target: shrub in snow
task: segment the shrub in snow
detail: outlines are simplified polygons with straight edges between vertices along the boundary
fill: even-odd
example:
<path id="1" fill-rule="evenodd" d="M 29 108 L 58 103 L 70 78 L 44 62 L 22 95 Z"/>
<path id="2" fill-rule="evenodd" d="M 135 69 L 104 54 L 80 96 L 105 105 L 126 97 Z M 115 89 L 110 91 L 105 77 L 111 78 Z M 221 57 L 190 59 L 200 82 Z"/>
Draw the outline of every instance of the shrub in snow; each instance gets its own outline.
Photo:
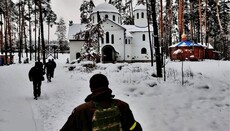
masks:
<path id="1" fill-rule="evenodd" d="M 211 88 L 207 85 L 203 85 L 203 86 L 196 87 L 199 89 L 207 89 Z"/>
<path id="2" fill-rule="evenodd" d="M 157 83 L 155 82 L 151 82 L 153 83 L 147 83 L 148 86 L 151 87 L 157 86 Z"/>
<path id="3" fill-rule="evenodd" d="M 172 68 L 170 68 L 165 72 L 167 72 L 166 76 L 168 77 L 166 78 L 174 78 L 172 79 L 176 80 L 176 76 L 178 76 L 178 74 L 179 74 L 177 70 Z"/>
<path id="4" fill-rule="evenodd" d="M 189 77 L 193 78 L 194 76 L 194 74 L 191 70 L 191 68 L 187 68 L 189 69 L 185 70 L 184 75 L 185 77 Z"/>

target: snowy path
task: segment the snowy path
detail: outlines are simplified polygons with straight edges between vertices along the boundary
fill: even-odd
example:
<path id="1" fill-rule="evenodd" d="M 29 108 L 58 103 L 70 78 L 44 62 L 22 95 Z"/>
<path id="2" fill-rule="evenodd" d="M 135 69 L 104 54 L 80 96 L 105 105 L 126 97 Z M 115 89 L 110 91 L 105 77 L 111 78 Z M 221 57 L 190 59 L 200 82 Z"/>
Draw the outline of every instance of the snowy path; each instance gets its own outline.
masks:
<path id="1" fill-rule="evenodd" d="M 0 78 L 0 93 L 5 95 L 0 95 L 0 112 L 1 110 L 0 119 L 0 130 L 3 131 L 11 131 L 15 130 L 22 131 L 42 131 L 40 127 L 41 127 L 40 120 L 35 119 L 33 113 L 32 107 L 31 105 L 31 101 L 33 101 L 32 91 L 31 84 L 28 80 L 27 74 L 29 69 L 30 69 L 31 64 L 26 66 L 23 64 L 14 64 L 16 65 L 5 66 L 1 67 L 0 70 L 1 73 Z M 16 69 L 15 66 L 19 66 Z M 21 82 L 17 81 L 20 80 Z"/>
<path id="2" fill-rule="evenodd" d="M 230 63 L 221 61 L 186 62 L 184 64 L 186 75 L 190 75 L 185 78 L 186 84 L 181 86 L 181 62 L 170 62 L 167 66 L 167 70 L 169 77 L 166 82 L 162 80 L 151 77 L 152 70 L 148 64 L 141 63 L 129 64 L 98 64 L 99 68 L 91 73 L 82 72 L 83 68 L 79 68 L 79 70 L 71 71 L 64 67 L 66 59 L 69 55 L 62 55 L 63 59 L 56 59 L 57 67 L 55 70 L 55 76 L 51 83 L 46 81 L 42 82 L 42 88 L 41 97 L 37 100 L 33 99 L 32 83 L 28 79 L 28 71 L 34 65 L 34 61 L 29 64 L 15 64 L 8 66 L 0 66 L 0 131 L 58 131 L 66 121 L 73 108 L 82 103 L 86 97 L 90 92 L 88 83 L 89 79 L 92 74 L 101 72 L 107 75 L 110 82 L 110 87 L 117 98 L 128 102 L 136 118 L 142 125 L 144 131 L 150 131 L 154 130 L 161 131 L 229 131 L 230 127 Z"/>

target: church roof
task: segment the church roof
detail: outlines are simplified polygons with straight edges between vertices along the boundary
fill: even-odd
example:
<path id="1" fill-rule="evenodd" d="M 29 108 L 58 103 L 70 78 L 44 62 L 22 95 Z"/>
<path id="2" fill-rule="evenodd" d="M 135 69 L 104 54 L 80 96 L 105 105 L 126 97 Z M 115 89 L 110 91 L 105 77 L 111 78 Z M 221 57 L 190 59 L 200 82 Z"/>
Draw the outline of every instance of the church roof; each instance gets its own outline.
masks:
<path id="1" fill-rule="evenodd" d="M 144 32 L 148 31 L 148 27 L 145 27 L 141 28 L 143 27 L 138 27 L 134 25 L 122 25 L 127 31 L 132 32 Z M 153 31 L 153 29 L 151 25 L 150 27 L 150 31 Z"/>
<path id="2" fill-rule="evenodd" d="M 205 48 L 210 49 L 214 49 L 212 45 L 210 43 L 206 43 L 200 44 L 202 43 L 197 43 L 204 46 Z"/>
<path id="3" fill-rule="evenodd" d="M 203 46 L 197 43 L 196 43 L 189 41 L 185 40 L 187 41 L 182 41 L 176 44 L 169 46 L 172 47 L 187 47 L 198 46 L 203 47 Z"/>
<path id="4" fill-rule="evenodd" d="M 77 32 L 78 33 L 82 31 L 86 30 L 86 24 L 74 24 L 70 26 L 69 25 L 68 38 L 70 40 L 74 40 L 75 39 L 74 36 L 74 34 L 75 36 Z"/>
<path id="5" fill-rule="evenodd" d="M 146 6 L 142 4 L 138 5 L 135 7 L 135 10 L 146 10 Z"/>
<path id="6" fill-rule="evenodd" d="M 110 4 L 106 3 L 103 3 L 98 5 L 93 9 L 93 13 L 98 12 L 96 11 L 103 12 L 110 12 L 119 13 L 118 9 L 114 6 Z"/>

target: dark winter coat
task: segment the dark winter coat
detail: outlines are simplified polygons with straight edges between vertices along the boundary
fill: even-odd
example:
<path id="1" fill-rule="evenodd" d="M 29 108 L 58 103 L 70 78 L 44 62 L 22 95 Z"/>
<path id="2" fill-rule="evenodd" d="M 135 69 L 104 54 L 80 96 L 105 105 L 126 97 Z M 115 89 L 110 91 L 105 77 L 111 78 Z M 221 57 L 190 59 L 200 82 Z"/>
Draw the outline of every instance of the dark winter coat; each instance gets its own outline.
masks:
<path id="1" fill-rule="evenodd" d="M 46 69 L 47 73 L 49 73 L 53 72 L 55 67 L 54 66 L 52 62 L 50 61 L 46 63 L 44 69 Z"/>
<path id="2" fill-rule="evenodd" d="M 44 73 L 42 68 L 39 64 L 35 64 L 35 66 L 30 69 L 28 76 L 29 76 L 29 80 L 32 81 L 43 81 L 44 79 L 44 75 L 43 77 Z"/>
<path id="3" fill-rule="evenodd" d="M 92 119 L 94 112 L 96 109 L 94 105 L 94 102 L 98 102 L 103 104 L 101 106 L 104 108 L 108 108 L 112 101 L 117 107 L 118 107 L 121 113 L 121 122 L 123 131 L 129 131 L 129 130 L 134 124 L 136 122 L 136 126 L 132 131 L 142 131 L 141 125 L 137 122 L 135 121 L 134 117 L 131 110 L 130 109 L 128 104 L 127 103 L 117 99 L 112 99 L 111 90 L 109 89 L 106 91 L 105 91 L 98 93 L 89 95 L 86 99 L 84 104 L 80 105 L 74 109 L 72 113 L 69 117 L 67 121 L 60 131 L 92 131 Z"/>

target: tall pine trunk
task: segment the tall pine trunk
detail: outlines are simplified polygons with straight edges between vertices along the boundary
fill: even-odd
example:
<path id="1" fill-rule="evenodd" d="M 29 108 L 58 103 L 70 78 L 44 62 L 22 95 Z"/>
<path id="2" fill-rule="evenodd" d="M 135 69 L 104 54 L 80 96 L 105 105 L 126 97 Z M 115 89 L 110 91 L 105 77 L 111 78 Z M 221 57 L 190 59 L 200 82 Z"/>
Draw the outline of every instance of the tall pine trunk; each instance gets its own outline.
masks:
<path id="1" fill-rule="evenodd" d="M 37 11 L 36 4 L 35 5 L 35 35 L 34 33 L 35 37 L 35 60 L 36 62 L 38 58 L 36 57 L 39 57 L 39 51 L 36 50 L 38 49 L 37 42 Z M 36 0 L 35 0 L 35 4 L 36 2 Z M 40 59 L 39 60 L 40 62 Z"/>
<path id="2" fill-rule="evenodd" d="M 44 33 L 43 20 L 42 13 L 42 9 L 41 0 L 39 0 L 39 4 L 38 2 L 39 6 L 39 10 L 40 18 L 39 16 L 40 24 L 40 29 L 41 35 L 42 49 L 43 63 L 45 64 L 46 63 L 45 56 L 45 48 Z"/>
<path id="3" fill-rule="evenodd" d="M 202 26 L 203 28 L 202 21 L 202 11 L 201 4 L 201 0 L 199 0 L 199 16 L 200 30 L 200 41 L 202 45 L 203 43 L 203 36 L 202 33 L 203 35 L 202 30 Z"/>
<path id="4" fill-rule="evenodd" d="M 155 8 L 156 0 L 151 0 L 152 17 L 153 21 L 154 33 L 154 42 L 155 46 L 156 58 L 156 65 L 157 77 L 162 77 L 162 64 L 160 56 L 160 46 L 158 36 L 158 30 L 156 16 L 156 12 Z"/>
<path id="5" fill-rule="evenodd" d="M 178 12 L 179 10 L 178 15 L 178 19 L 179 25 L 178 23 L 179 27 L 179 41 L 181 41 L 181 36 L 183 33 L 184 23 L 183 22 L 183 18 L 184 12 L 183 14 L 184 8 L 184 1 L 183 0 L 179 0 L 179 7 Z"/>
<path id="6" fill-rule="evenodd" d="M 30 56 L 30 60 L 32 60 L 32 37 L 31 24 L 31 5 L 30 0 L 28 0 L 28 6 L 29 20 L 29 42 Z"/>
<path id="7" fill-rule="evenodd" d="M 8 64 L 8 16 L 9 18 L 8 13 L 8 5 L 7 0 L 5 0 L 5 64 Z"/>
<path id="8" fill-rule="evenodd" d="M 3 23 L 2 14 L 1 13 L 2 13 L 4 12 L 0 12 L 0 48 L 1 48 L 0 51 L 1 49 L 1 54 L 3 54 Z"/>
<path id="9" fill-rule="evenodd" d="M 151 66 L 153 66 L 153 46 L 151 38 L 152 36 L 150 32 L 150 12 L 149 14 L 150 10 L 149 0 L 147 0 L 146 4 L 147 16 L 147 23 L 148 21 L 147 25 L 148 23 L 148 28 L 149 42 L 151 57 Z"/>
<path id="10" fill-rule="evenodd" d="M 189 39 L 194 40 L 193 26 L 194 25 L 193 22 L 193 18 L 191 18 L 190 21 L 190 32 L 191 38 Z M 193 2 L 194 1 L 190 2 L 190 13 L 191 17 L 193 13 L 193 4 L 194 6 Z"/>

